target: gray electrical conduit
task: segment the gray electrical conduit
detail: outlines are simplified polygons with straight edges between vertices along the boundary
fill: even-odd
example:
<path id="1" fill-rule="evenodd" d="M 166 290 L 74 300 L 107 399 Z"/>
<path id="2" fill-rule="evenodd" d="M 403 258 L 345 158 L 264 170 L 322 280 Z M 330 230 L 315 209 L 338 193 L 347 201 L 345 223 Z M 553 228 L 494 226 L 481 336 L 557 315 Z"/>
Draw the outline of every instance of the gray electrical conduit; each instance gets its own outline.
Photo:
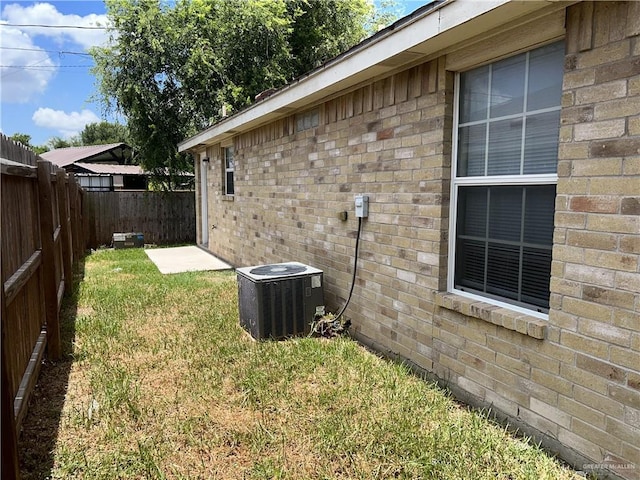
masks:
<path id="1" fill-rule="evenodd" d="M 362 225 L 362 217 L 358 217 L 359 222 L 358 226 L 354 258 L 353 275 L 349 294 L 345 304 L 335 318 L 336 321 L 340 319 L 350 302 L 354 288 L 355 284 L 357 269 L 358 254 L 359 248 L 360 237 Z"/>

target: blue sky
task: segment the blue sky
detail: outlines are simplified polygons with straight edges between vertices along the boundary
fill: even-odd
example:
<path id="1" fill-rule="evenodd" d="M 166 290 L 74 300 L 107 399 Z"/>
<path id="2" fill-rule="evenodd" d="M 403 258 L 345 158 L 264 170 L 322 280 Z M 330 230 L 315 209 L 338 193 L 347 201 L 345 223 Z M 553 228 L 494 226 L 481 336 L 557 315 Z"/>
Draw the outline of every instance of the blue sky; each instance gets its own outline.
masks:
<path id="1" fill-rule="evenodd" d="M 96 81 L 89 71 L 94 62 L 86 53 L 91 46 L 102 45 L 108 39 L 104 29 L 94 28 L 107 25 L 104 2 L 100 1 L 73 0 L 44 2 L 2 0 L 0 5 L 0 129 L 4 134 L 25 133 L 31 135 L 32 145 L 44 145 L 54 136 L 65 138 L 79 133 L 86 124 L 103 120 L 114 121 L 113 117 L 107 116 L 96 98 Z M 425 0 L 398 0 L 399 4 L 407 14 L 428 1 Z M 72 28 L 48 28 L 21 25 L 68 26 Z"/>

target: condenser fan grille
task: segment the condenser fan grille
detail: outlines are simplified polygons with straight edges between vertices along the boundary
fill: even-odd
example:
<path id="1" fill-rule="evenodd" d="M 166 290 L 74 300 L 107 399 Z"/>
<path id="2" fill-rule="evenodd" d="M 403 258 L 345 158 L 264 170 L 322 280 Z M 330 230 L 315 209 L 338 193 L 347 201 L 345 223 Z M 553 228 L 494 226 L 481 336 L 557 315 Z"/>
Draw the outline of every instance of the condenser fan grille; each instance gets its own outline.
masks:
<path id="1" fill-rule="evenodd" d="M 276 276 L 274 275 L 282 276 L 293 275 L 305 272 L 307 268 L 303 265 L 287 264 L 275 264 L 271 265 L 264 265 L 251 269 L 250 272 L 251 274 L 255 275 Z"/>

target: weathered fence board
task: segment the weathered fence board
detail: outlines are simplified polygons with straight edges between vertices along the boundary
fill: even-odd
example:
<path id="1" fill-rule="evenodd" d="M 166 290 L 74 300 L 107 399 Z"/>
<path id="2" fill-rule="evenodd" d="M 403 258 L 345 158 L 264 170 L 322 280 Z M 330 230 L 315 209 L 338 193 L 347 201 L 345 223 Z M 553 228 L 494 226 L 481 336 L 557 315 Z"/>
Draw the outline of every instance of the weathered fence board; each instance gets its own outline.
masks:
<path id="1" fill-rule="evenodd" d="M 54 207 L 57 214 L 57 206 L 53 196 L 54 191 L 51 184 L 50 164 L 43 162 L 38 163 L 38 180 L 40 207 L 40 219 L 42 234 L 41 244 L 43 258 L 44 292 L 47 332 L 47 339 L 51 356 L 55 359 L 59 358 L 61 353 L 59 319 L 59 307 L 57 299 L 57 294 L 60 283 L 59 278 L 60 273 L 56 268 L 56 259 L 61 258 L 56 255 L 56 243 L 54 239 L 54 233 L 58 226 L 57 218 L 54 214 Z"/>
<path id="2" fill-rule="evenodd" d="M 86 209 L 85 216 L 89 218 L 89 243 L 92 248 L 111 245 L 114 232 L 130 232 L 143 233 L 145 242 L 160 245 L 187 243 L 195 243 L 195 192 L 84 192 Z"/>
<path id="3" fill-rule="evenodd" d="M 0 134 L 1 208 L 0 244 L 2 248 L 0 279 L 1 310 L 0 315 L 2 382 L 2 478 L 18 478 L 16 435 L 25 416 L 30 396 L 36 383 L 45 349 L 49 358 L 58 359 L 61 354 L 59 315 L 64 294 L 72 289 L 74 265 L 82 258 L 90 237 L 90 246 L 111 245 L 113 232 L 142 232 L 147 243 L 164 244 L 195 243 L 195 192 L 93 192 L 89 195 L 81 189 L 74 176 L 56 168 L 19 144 Z"/>
<path id="4" fill-rule="evenodd" d="M 80 259 L 86 247 L 82 214 L 82 192 L 73 178 L 69 180 L 64 172 L 41 160 L 32 152 L 0 134 L 1 208 L 0 242 L 2 249 L 0 277 L 1 320 L 2 408 L 2 478 L 19 478 L 16 435 L 26 414 L 29 398 L 35 386 L 45 348 L 50 359 L 57 359 L 61 356 L 59 314 L 65 289 L 69 292 L 73 277 L 73 261 Z"/>

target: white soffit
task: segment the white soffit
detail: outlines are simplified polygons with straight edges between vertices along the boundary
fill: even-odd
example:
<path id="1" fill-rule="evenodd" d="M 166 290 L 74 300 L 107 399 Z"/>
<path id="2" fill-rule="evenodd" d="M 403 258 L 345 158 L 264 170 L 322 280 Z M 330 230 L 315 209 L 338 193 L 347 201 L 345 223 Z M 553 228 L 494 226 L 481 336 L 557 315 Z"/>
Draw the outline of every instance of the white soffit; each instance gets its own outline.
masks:
<path id="1" fill-rule="evenodd" d="M 523 16 L 558 3 L 551 1 L 468 0 L 450 0 L 426 11 L 420 16 L 400 25 L 376 38 L 364 42 L 345 54 L 329 62 L 323 67 L 282 88 L 269 97 L 221 121 L 178 144 L 178 151 L 198 150 L 221 140 L 277 119 L 327 96 L 386 73 L 447 48 Z"/>

